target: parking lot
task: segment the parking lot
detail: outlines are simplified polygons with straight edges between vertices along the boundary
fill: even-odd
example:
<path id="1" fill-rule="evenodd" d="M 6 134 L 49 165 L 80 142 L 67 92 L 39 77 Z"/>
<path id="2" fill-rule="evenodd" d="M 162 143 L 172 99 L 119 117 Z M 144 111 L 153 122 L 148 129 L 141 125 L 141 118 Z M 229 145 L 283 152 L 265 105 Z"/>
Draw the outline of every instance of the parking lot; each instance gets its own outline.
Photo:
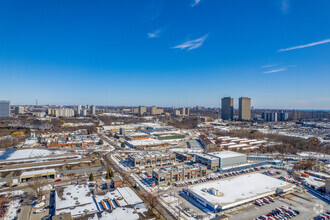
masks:
<path id="1" fill-rule="evenodd" d="M 265 215 L 269 213 L 279 207 L 285 206 L 290 207 L 294 210 L 298 210 L 300 214 L 291 219 L 312 219 L 321 213 L 323 213 L 330 210 L 329 204 L 318 199 L 312 195 L 308 193 L 293 193 L 287 195 L 283 197 L 276 197 L 274 202 L 260 206 L 254 205 L 247 208 L 234 211 L 231 213 L 227 214 L 230 218 L 234 220 L 249 219 L 254 219 L 260 216 Z"/>

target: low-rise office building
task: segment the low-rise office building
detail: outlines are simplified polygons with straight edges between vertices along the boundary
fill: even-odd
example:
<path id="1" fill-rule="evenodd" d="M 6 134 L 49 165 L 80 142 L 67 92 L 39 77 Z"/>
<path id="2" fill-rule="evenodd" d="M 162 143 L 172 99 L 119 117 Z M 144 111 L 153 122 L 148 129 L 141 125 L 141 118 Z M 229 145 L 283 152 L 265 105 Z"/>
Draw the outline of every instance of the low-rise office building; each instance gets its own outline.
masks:
<path id="1" fill-rule="evenodd" d="M 209 155 L 205 153 L 195 153 L 195 161 L 204 165 L 208 167 L 206 168 L 213 170 L 213 171 L 217 171 L 219 167 L 219 158 L 215 157 L 211 155 Z"/>
<path id="2" fill-rule="evenodd" d="M 179 181 L 186 181 L 192 179 L 201 177 L 206 176 L 207 171 L 207 167 L 201 164 L 195 164 L 191 165 L 186 165 L 176 166 L 158 169 L 154 169 L 152 175 L 155 180 L 155 183 L 158 185 L 172 184 Z"/>
<path id="3" fill-rule="evenodd" d="M 167 152 L 169 153 L 157 152 L 147 152 L 143 153 L 132 153 L 128 155 L 128 159 L 131 164 L 135 167 L 147 167 L 162 166 L 166 165 L 173 164 L 176 162 L 176 155 L 173 153 Z"/>

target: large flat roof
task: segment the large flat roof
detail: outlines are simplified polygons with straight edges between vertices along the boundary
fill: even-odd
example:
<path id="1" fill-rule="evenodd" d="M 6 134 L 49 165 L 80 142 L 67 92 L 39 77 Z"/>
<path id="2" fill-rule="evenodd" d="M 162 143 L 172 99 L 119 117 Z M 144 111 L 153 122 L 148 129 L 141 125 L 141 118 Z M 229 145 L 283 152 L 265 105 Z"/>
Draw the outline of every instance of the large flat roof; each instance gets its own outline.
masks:
<path id="1" fill-rule="evenodd" d="M 222 158 L 220 159 L 227 158 L 241 156 L 245 156 L 245 154 L 239 153 L 232 151 L 218 151 L 220 152 L 215 152 L 209 153 L 207 154 L 212 155 L 218 157 Z"/>
<path id="2" fill-rule="evenodd" d="M 258 173 L 248 174 L 240 176 L 225 180 L 220 180 L 213 182 L 204 183 L 193 186 L 188 189 L 203 198 L 214 205 L 219 205 L 222 207 L 234 204 L 244 200 L 244 202 L 255 197 L 260 196 L 264 194 L 271 193 L 275 193 L 276 188 L 289 188 L 294 187 L 294 185 L 275 178 L 271 177 Z M 219 191 L 219 195 L 217 196 L 212 194 L 207 190 L 212 188 Z"/>
<path id="3" fill-rule="evenodd" d="M 39 174 L 50 173 L 56 172 L 55 169 L 45 169 L 43 170 L 27 171 L 22 173 L 21 176 L 35 175 Z"/>

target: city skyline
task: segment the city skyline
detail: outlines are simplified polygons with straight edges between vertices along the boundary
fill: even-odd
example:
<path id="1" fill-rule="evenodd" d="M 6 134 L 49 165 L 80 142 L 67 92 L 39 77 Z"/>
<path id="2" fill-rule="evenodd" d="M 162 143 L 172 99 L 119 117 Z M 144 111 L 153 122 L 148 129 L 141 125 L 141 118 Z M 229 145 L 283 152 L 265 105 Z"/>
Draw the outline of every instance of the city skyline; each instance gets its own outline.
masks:
<path id="1" fill-rule="evenodd" d="M 167 1 L 118 2 L 104 1 L 93 4 L 87 1 L 62 3 L 39 1 L 28 2 L 20 1 L 1 2 L 0 11 L 0 58 L 0 100 L 10 100 L 12 105 L 34 104 L 37 97 L 40 105 L 50 104 L 65 105 L 90 104 L 116 106 L 194 106 L 219 107 L 221 98 L 230 96 L 237 100 L 242 96 L 252 97 L 251 107 L 269 109 L 330 109 L 330 88 L 327 83 L 330 79 L 330 29 L 330 1 L 322 0 L 317 2 L 308 0 L 300 1 L 285 0 L 267 1 L 260 0 L 232 2 L 209 0 L 194 1 L 186 0 L 181 2 Z M 238 102 L 234 101 L 234 108 L 238 108 Z"/>

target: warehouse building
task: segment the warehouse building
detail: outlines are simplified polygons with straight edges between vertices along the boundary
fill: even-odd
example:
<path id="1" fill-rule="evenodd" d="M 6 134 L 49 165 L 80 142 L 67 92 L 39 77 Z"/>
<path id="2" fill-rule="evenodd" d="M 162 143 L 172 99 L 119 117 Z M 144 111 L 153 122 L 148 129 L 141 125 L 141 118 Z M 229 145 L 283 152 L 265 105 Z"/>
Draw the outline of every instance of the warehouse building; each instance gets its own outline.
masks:
<path id="1" fill-rule="evenodd" d="M 237 206 L 249 203 L 257 199 L 263 198 L 263 197 L 292 191 L 294 189 L 295 185 L 258 173 L 243 175 L 228 179 L 224 180 L 219 180 L 215 182 L 210 182 L 198 184 L 190 187 L 186 190 L 182 190 L 191 198 L 201 204 L 208 209 L 214 212 L 217 212 L 233 208 Z"/>
<path id="2" fill-rule="evenodd" d="M 31 179 L 36 178 L 40 178 L 40 177 L 48 179 L 54 179 L 56 175 L 56 173 L 55 169 L 44 169 L 46 170 L 41 170 L 29 171 L 23 172 L 20 177 L 20 182 L 25 182 L 30 180 Z"/>
<path id="3" fill-rule="evenodd" d="M 247 159 L 245 154 L 243 154 L 231 151 L 222 151 L 218 152 L 206 153 L 209 155 L 218 158 L 219 162 L 219 168 L 223 168 L 233 166 L 240 165 L 246 163 Z"/>

